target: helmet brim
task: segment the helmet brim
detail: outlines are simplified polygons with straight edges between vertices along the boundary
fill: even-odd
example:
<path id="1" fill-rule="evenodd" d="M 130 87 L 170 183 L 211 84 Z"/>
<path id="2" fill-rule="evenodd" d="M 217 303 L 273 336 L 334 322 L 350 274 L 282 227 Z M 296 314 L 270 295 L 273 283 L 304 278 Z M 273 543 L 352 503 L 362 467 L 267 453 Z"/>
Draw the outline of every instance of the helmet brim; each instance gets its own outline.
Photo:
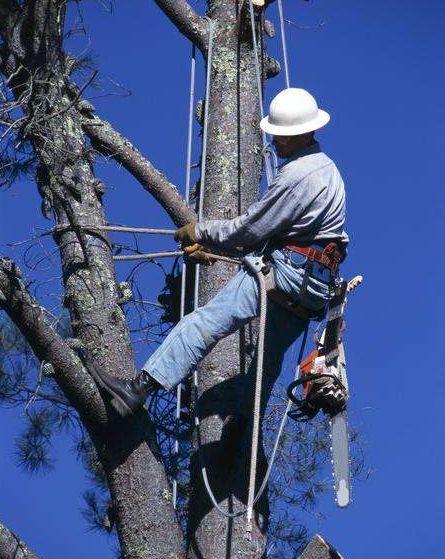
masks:
<path id="1" fill-rule="evenodd" d="M 274 125 L 269 120 L 269 116 L 264 117 L 260 122 L 260 126 L 263 131 L 274 136 L 290 136 L 299 135 L 320 129 L 328 123 L 330 119 L 330 115 L 325 111 L 319 109 L 318 112 L 317 117 L 303 124 L 298 125 L 286 126 Z"/>

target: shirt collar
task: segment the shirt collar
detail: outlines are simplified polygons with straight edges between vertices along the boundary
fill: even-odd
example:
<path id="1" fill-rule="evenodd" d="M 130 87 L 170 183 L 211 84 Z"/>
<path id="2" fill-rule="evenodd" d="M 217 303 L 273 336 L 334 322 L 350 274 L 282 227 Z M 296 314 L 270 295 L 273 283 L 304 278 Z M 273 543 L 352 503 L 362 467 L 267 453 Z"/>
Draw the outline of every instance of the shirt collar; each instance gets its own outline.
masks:
<path id="1" fill-rule="evenodd" d="M 289 158 L 285 160 L 284 164 L 286 164 L 290 162 L 305 156 L 314 154 L 319 153 L 321 152 L 321 148 L 319 142 L 317 141 L 313 141 L 315 142 L 293 153 Z"/>

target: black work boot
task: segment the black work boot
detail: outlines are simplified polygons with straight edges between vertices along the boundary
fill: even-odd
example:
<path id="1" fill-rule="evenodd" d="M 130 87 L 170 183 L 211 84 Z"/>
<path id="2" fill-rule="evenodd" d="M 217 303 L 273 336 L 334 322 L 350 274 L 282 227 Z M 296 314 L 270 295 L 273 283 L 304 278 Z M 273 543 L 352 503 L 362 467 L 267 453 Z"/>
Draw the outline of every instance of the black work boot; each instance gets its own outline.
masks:
<path id="1" fill-rule="evenodd" d="M 124 417 L 134 413 L 144 404 L 149 392 L 162 386 L 144 370 L 133 380 L 119 379 L 95 368 L 92 372 L 99 386 L 105 390 L 112 398 L 110 403 L 118 414 Z"/>

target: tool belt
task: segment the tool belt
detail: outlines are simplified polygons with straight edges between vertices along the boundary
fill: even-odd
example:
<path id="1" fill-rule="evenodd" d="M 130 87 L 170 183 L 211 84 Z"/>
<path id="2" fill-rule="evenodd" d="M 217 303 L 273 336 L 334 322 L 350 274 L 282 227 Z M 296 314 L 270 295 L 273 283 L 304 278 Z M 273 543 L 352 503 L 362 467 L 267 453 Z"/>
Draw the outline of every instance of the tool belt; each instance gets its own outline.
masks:
<path id="1" fill-rule="evenodd" d="M 292 243 L 284 245 L 281 247 L 294 252 L 306 256 L 310 261 L 314 261 L 334 272 L 336 271 L 340 263 L 344 260 L 344 254 L 340 251 L 336 242 L 331 242 L 326 245 L 322 251 L 316 249 L 312 246 L 303 246 Z"/>
<path id="2" fill-rule="evenodd" d="M 303 246 L 292 243 L 286 244 L 282 244 L 281 248 L 306 256 L 308 260 L 305 266 L 305 272 L 300 292 L 300 295 L 304 294 L 307 288 L 309 279 L 313 269 L 313 263 L 315 262 L 329 269 L 331 273 L 331 278 L 333 279 L 339 265 L 344 260 L 344 255 L 338 247 L 337 242 L 329 242 L 322 251 L 310 246 Z M 279 289 L 276 284 L 273 270 L 270 266 L 265 274 L 265 278 L 267 294 L 269 298 L 290 312 L 298 318 L 304 320 L 323 320 L 325 313 L 324 308 L 317 312 L 303 306 L 291 298 L 284 292 Z"/>

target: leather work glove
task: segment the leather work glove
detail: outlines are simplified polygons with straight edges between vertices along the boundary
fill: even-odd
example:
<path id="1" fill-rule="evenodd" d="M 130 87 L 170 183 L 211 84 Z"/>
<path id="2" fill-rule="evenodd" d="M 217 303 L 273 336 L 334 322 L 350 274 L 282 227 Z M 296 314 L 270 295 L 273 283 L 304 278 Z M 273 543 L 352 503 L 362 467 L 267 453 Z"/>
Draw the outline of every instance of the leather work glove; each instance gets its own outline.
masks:
<path id="1" fill-rule="evenodd" d="M 195 222 L 189 222 L 184 226 L 178 229 L 177 230 L 174 235 L 174 241 L 180 242 L 184 245 L 193 245 L 197 243 L 197 240 L 195 230 Z"/>
<path id="2" fill-rule="evenodd" d="M 184 251 L 187 257 L 191 258 L 196 262 L 200 264 L 207 265 L 212 265 L 216 262 L 211 256 L 207 254 L 208 249 L 202 245 L 198 243 L 194 243 L 194 244 L 184 247 Z"/>

